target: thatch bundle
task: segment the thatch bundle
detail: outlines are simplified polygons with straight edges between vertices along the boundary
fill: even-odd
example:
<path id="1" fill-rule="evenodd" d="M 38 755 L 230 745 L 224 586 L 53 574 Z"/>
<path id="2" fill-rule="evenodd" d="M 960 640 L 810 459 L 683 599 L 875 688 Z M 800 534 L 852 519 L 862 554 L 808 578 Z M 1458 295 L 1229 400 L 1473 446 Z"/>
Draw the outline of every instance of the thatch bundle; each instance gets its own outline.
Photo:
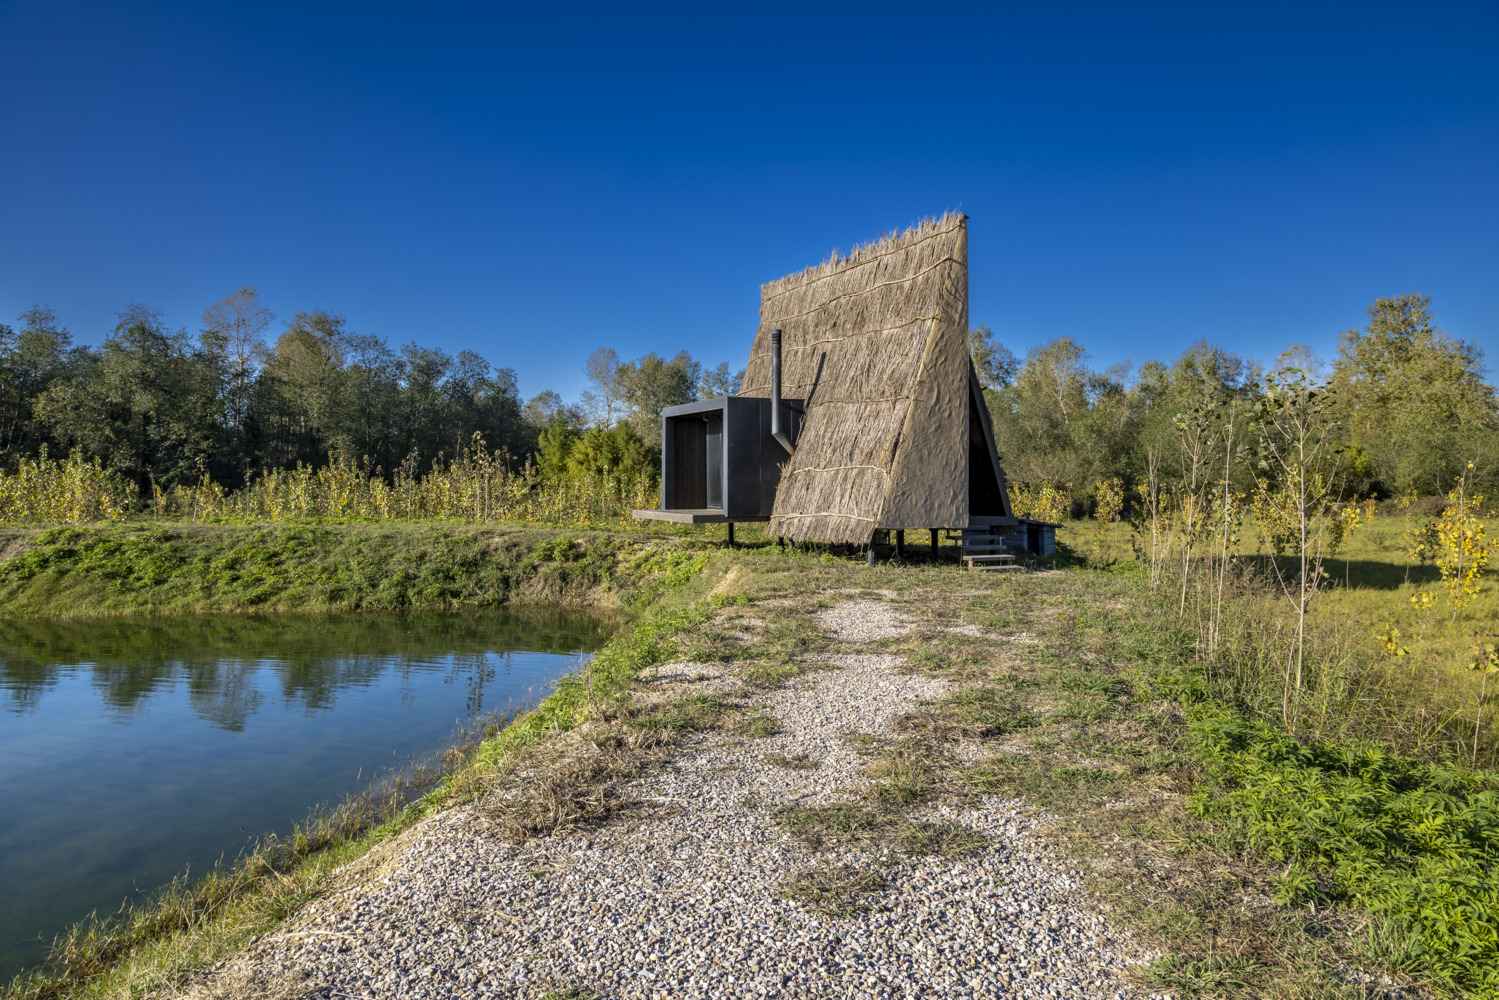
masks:
<path id="1" fill-rule="evenodd" d="M 784 466 L 770 525 L 771 533 L 797 540 L 865 543 L 880 529 L 962 527 L 969 522 L 970 434 L 974 387 L 968 344 L 966 216 L 951 213 L 762 287 L 761 321 L 747 367 L 742 395 L 770 395 L 770 329 L 783 330 L 783 395 L 805 401 L 805 416 L 796 450 Z M 986 460 L 993 454 L 991 444 L 982 449 Z"/>

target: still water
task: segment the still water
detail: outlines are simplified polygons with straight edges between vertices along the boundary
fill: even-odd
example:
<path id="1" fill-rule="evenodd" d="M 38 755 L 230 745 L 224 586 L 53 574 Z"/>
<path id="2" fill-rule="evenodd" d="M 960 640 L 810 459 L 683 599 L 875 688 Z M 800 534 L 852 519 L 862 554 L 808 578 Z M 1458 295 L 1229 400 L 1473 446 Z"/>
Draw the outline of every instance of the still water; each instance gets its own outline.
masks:
<path id="1" fill-rule="evenodd" d="M 557 676 L 576 668 L 611 635 L 616 623 L 609 617 L 558 609 L 523 609 L 448 615 L 234 616 L 80 622 L 0 620 L 0 982 L 44 957 L 53 934 L 92 911 L 111 912 L 125 899 L 165 883 L 186 868 L 199 873 L 266 833 L 285 833 L 317 803 L 336 800 L 378 776 L 432 753 L 465 720 L 481 712 L 526 707 L 546 696 Z"/>

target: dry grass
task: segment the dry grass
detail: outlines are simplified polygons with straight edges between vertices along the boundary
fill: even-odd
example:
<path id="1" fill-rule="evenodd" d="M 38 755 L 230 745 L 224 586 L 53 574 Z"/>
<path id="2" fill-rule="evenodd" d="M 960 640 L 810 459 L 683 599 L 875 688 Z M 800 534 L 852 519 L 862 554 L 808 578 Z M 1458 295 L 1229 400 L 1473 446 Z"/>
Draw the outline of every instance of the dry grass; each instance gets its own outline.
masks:
<path id="1" fill-rule="evenodd" d="M 1140 984 L 1186 997 L 1327 998 L 1425 995 L 1384 990 L 1358 970 L 1408 983 L 1412 956 L 1379 923 L 1357 913 L 1284 907 L 1273 900 L 1277 868 L 1218 842 L 1212 829 L 1188 815 L 1182 804 L 1195 776 L 1179 743 L 1184 721 L 1176 707 L 1139 692 L 1140 665 L 1176 657 L 1173 635 L 1127 578 L 1075 573 L 977 581 L 923 572 L 923 585 L 900 592 L 901 609 L 918 620 L 914 632 L 876 645 L 903 657 L 908 669 L 957 682 L 959 689 L 900 718 L 892 735 L 850 734 L 845 743 L 866 758 L 869 784 L 855 803 L 781 810 L 781 827 L 806 849 L 945 854 L 973 849 L 983 842 L 959 825 L 923 823 L 914 818 L 926 801 L 960 803 L 978 794 L 1016 800 L 1037 808 L 1044 835 L 1090 870 L 1089 891 L 1150 946 L 1173 957 L 1140 975 Z M 959 741 L 987 745 L 984 756 L 966 761 L 951 752 Z M 990 638 L 952 632 L 965 624 L 981 627 Z"/>
<path id="2" fill-rule="evenodd" d="M 810 869 L 787 876 L 780 885 L 778 893 L 781 897 L 795 902 L 824 916 L 836 918 L 849 916 L 868 910 L 872 899 L 885 889 L 885 882 L 877 873 L 852 866 L 823 863 Z"/>
<path id="3" fill-rule="evenodd" d="M 628 794 L 628 784 L 664 765 L 684 736 L 723 725 L 726 719 L 734 718 L 732 706 L 700 693 L 652 706 L 621 699 L 607 709 L 603 720 L 573 734 L 525 749 L 489 778 L 490 791 L 479 807 L 480 816 L 507 836 L 520 841 L 594 827 L 626 815 L 639 815 L 644 808 Z"/>
<path id="4" fill-rule="evenodd" d="M 911 822 L 902 826 L 895 841 L 902 851 L 910 855 L 952 857 L 988 846 L 990 842 L 982 835 L 956 823 Z"/>
<path id="5" fill-rule="evenodd" d="M 821 767 L 822 763 L 803 751 L 789 755 L 775 753 L 764 756 L 761 760 L 768 765 L 790 770 L 815 770 Z"/>
<path id="6" fill-rule="evenodd" d="M 310 971 L 305 969 L 269 969 L 235 964 L 206 979 L 169 991 L 166 996 L 179 1000 L 306 1000 L 323 995 L 323 990 Z"/>
<path id="7" fill-rule="evenodd" d="M 808 807 L 800 806 L 784 807 L 777 812 L 777 819 L 783 829 L 801 845 L 814 853 L 841 847 L 878 852 L 897 852 L 914 855 L 952 855 L 978 848 L 987 842 L 979 835 L 954 823 L 935 823 L 911 818 L 901 804 L 877 803 L 850 803 Z"/>
<path id="8" fill-rule="evenodd" d="M 777 811 L 777 819 L 783 829 L 801 845 L 814 852 L 838 846 L 864 848 L 893 841 L 894 813 L 861 803 L 815 806 L 788 806 Z"/>
<path id="9" fill-rule="evenodd" d="M 735 735 L 750 738 L 767 738 L 775 735 L 781 731 L 780 723 L 771 716 L 760 714 L 752 714 L 737 719 L 727 727 L 727 731 Z"/>
<path id="10" fill-rule="evenodd" d="M 861 793 L 867 800 L 885 807 L 909 806 L 928 800 L 940 790 L 949 761 L 941 749 L 930 741 L 902 738 L 885 744 L 873 753 L 865 766 L 865 773 L 873 780 Z"/>
<path id="11" fill-rule="evenodd" d="M 793 606 L 776 609 L 776 614 L 762 617 L 732 609 L 720 614 L 712 621 L 695 628 L 684 636 L 686 655 L 695 660 L 732 664 L 746 688 L 774 688 L 820 665 L 815 658 L 829 648 L 830 639 L 813 618 L 810 602 L 797 601 Z"/>

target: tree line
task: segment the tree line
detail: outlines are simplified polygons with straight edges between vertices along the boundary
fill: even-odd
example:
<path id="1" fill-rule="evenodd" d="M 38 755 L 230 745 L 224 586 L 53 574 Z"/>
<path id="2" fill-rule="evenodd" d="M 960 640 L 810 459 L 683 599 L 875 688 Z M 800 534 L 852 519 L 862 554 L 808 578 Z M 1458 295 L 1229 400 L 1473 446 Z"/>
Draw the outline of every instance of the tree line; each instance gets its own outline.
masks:
<path id="1" fill-rule="evenodd" d="M 1174 360 L 1094 369 L 1083 347 L 1065 336 L 1031 349 L 1022 362 L 984 326 L 971 331 L 970 339 L 1007 475 L 1016 483 L 1070 486 L 1077 507 L 1092 506 L 1097 486 L 1118 481 L 1134 498 L 1153 488 L 1227 479 L 1238 492 L 1251 493 L 1254 480 L 1272 472 L 1254 457 L 1260 428 L 1254 413 L 1291 380 L 1316 386 L 1327 402 L 1319 411 L 1330 446 L 1319 460 L 1321 474 L 1349 498 L 1444 494 L 1473 462 L 1473 483 L 1493 496 L 1499 489 L 1499 408 L 1478 344 L 1449 335 L 1437 326 L 1429 295 L 1407 294 L 1376 300 L 1367 310 L 1367 325 L 1341 332 L 1336 359 L 1326 365 L 1303 345 L 1293 345 L 1267 366 L 1203 340 Z"/>
<path id="2" fill-rule="evenodd" d="M 709 370 L 684 351 L 669 360 L 652 353 L 630 362 L 603 348 L 589 359 L 590 390 L 572 406 L 551 390 L 522 402 L 514 369 L 495 365 L 473 350 L 450 353 L 413 342 L 394 348 L 384 338 L 351 330 L 343 317 L 321 309 L 296 313 L 270 342 L 276 319 L 248 286 L 203 310 L 197 334 L 167 328 L 161 313 L 136 303 L 120 313 L 113 329 L 98 347 L 76 345 L 52 309 L 40 305 L 25 312 L 15 327 L 0 323 L 0 471 L 13 469 L 45 448 L 54 454 L 75 451 L 134 482 L 143 495 L 210 477 L 229 488 L 240 488 L 258 470 L 322 465 L 333 455 L 348 456 L 390 476 L 399 468 L 411 474 L 472 449 L 477 434 L 488 449 L 519 465 L 533 455 L 549 460 L 554 473 L 575 466 L 611 470 L 624 460 L 636 467 L 654 467 L 661 407 L 738 389 L 737 377 L 725 363 Z M 576 459 L 571 450 L 593 432 Z"/>
<path id="3" fill-rule="evenodd" d="M 132 304 L 98 347 L 78 346 L 46 306 L 26 311 L 16 327 L 0 324 L 0 469 L 13 469 L 45 448 L 55 454 L 74 450 L 133 481 L 143 493 L 210 478 L 236 489 L 258 470 L 323 465 L 335 454 L 406 478 L 471 449 L 478 434 L 489 450 L 518 466 L 530 458 L 547 479 L 578 473 L 647 473 L 659 467 L 660 412 L 666 406 L 738 392 L 743 374 L 725 362 L 709 369 L 686 353 L 622 360 L 613 348 L 599 347 L 584 364 L 589 388 L 572 404 L 551 390 L 522 401 L 515 373 L 468 349 L 455 354 L 411 343 L 396 348 L 380 337 L 353 331 L 342 317 L 323 310 L 296 313 L 270 342 L 275 318 L 248 286 L 205 309 L 197 334 L 167 328 L 159 312 Z M 1439 329 L 1428 295 L 1409 294 L 1376 300 L 1363 328 L 1343 331 L 1336 358 L 1328 366 L 1297 345 L 1266 366 L 1203 340 L 1175 359 L 1096 370 L 1083 346 L 1066 337 L 1035 347 L 1021 360 L 983 325 L 969 335 L 1007 474 L 1014 483 L 1063 487 L 1081 506 L 1091 506 L 1097 484 L 1119 484 L 1130 498 L 1154 488 L 1225 474 L 1244 493 L 1254 484 L 1252 411 L 1275 380 L 1296 372 L 1326 392 L 1330 439 L 1325 471 L 1351 496 L 1445 493 L 1471 461 L 1476 488 L 1499 493 L 1499 407 L 1478 346 Z"/>

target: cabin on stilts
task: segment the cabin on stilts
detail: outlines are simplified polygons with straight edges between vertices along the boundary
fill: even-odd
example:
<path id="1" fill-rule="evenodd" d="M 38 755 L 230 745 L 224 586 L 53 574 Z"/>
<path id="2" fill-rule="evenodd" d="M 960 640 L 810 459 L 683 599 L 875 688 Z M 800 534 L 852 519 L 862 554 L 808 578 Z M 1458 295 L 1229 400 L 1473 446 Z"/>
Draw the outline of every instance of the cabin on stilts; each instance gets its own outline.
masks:
<path id="1" fill-rule="evenodd" d="M 973 568 L 1012 568 L 1017 562 L 1005 539 L 1027 537 L 1011 508 L 989 416 L 969 352 L 966 216 L 951 213 L 763 286 L 759 322 L 740 396 L 673 407 L 663 412 L 662 510 L 636 511 L 635 516 L 698 523 L 767 520 L 769 534 L 792 541 L 865 545 L 873 561 L 876 543 L 893 537 L 898 550 L 907 530 L 928 530 L 935 550 L 940 531 L 957 540 L 959 555 Z"/>

